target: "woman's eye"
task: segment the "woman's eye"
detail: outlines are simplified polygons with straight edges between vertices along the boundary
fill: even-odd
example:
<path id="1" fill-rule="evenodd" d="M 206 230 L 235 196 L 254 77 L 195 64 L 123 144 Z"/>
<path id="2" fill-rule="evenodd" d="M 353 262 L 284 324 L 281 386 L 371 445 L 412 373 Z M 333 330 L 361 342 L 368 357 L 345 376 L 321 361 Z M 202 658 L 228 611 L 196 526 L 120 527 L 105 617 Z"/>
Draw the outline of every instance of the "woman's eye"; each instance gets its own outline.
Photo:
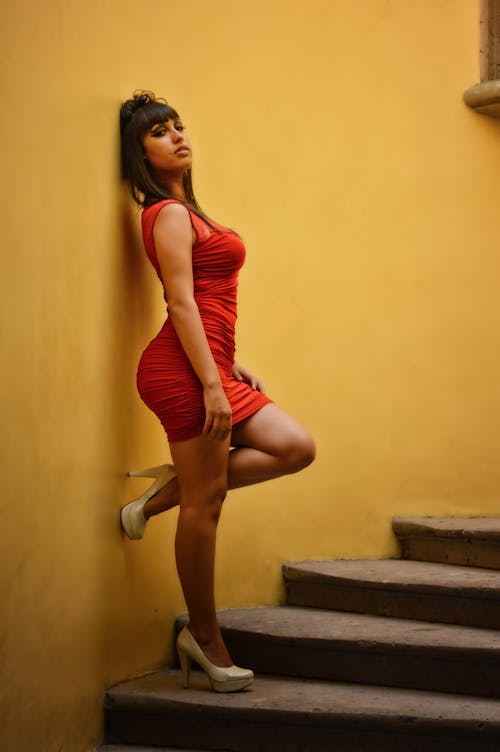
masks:
<path id="1" fill-rule="evenodd" d="M 155 130 L 152 134 L 153 137 L 157 138 L 162 136 L 167 132 L 163 129 L 157 129 L 159 130 Z"/>
<path id="2" fill-rule="evenodd" d="M 185 128 L 184 124 L 178 123 L 175 127 L 176 130 L 179 131 L 183 131 Z"/>

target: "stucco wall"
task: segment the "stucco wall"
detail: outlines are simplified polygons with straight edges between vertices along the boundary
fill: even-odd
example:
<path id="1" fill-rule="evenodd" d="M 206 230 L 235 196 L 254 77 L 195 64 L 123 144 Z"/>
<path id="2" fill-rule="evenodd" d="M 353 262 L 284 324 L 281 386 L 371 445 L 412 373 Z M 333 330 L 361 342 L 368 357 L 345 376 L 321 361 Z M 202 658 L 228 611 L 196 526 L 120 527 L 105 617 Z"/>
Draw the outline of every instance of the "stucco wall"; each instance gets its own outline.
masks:
<path id="1" fill-rule="evenodd" d="M 389 525 L 393 514 L 497 514 L 500 507 L 498 302 L 500 290 L 498 235 L 500 123 L 470 112 L 461 101 L 462 90 L 478 80 L 478 3 L 467 0 L 264 1 L 164 2 L 146 6 L 127 0 L 48 2 L 29 0 L 5 6 L 0 34 L 4 73 L 2 103 L 2 370 L 2 455 L 5 466 L 2 494 L 1 746 L 19 752 L 84 752 L 100 740 L 103 686 L 170 661 L 173 619 L 184 607 L 173 563 L 174 512 L 152 523 L 143 542 L 123 541 L 118 524 L 118 508 L 142 489 L 144 481 L 126 479 L 125 470 L 164 461 L 169 454 L 160 426 L 135 395 L 135 368 L 140 352 L 159 327 L 164 313 L 160 290 L 137 239 L 137 215 L 119 182 L 117 116 L 119 103 L 136 88 L 148 88 L 168 97 L 185 118 L 195 148 L 195 188 L 207 213 L 237 229 L 247 244 L 248 261 L 240 282 L 239 360 L 260 374 L 276 401 L 304 422 L 318 438 L 318 460 L 303 475 L 232 493 L 221 521 L 217 568 L 219 606 L 279 602 L 281 561 L 308 558 L 396 556 Z"/>

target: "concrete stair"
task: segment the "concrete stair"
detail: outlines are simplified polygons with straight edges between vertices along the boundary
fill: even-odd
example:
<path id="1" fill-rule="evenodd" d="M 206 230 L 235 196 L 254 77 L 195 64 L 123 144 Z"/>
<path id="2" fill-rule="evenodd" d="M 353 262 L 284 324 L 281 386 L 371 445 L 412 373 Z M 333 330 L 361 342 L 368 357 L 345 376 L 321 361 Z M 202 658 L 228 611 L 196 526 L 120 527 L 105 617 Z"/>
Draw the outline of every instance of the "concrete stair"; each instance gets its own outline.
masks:
<path id="1" fill-rule="evenodd" d="M 250 665 L 257 673 L 289 676 L 292 670 L 295 677 L 310 678 L 480 695 L 500 698 L 500 632 L 452 625 L 431 624 L 426 622 L 286 606 L 282 607 L 233 610 L 219 612 L 219 620 L 226 643 L 237 665 Z M 179 628 L 186 620 L 182 619 L 178 623 Z"/>
<path id="2" fill-rule="evenodd" d="M 416 561 L 386 560 L 336 560 L 283 565 L 283 573 L 287 590 L 287 604 L 392 617 L 500 629 L 500 572 L 492 570 Z"/>
<path id="3" fill-rule="evenodd" d="M 395 517 L 393 521 L 393 529 L 400 541 L 403 559 L 407 559 L 500 569 L 500 518 L 401 518 Z"/>
<path id="4" fill-rule="evenodd" d="M 198 674 L 189 690 L 181 690 L 181 678 L 176 671 L 158 673 L 116 687 L 109 698 L 108 734 L 122 741 L 168 747 L 174 745 L 192 749 L 233 750 L 240 752 L 361 752 L 381 752 L 439 750 L 446 749 L 455 752 L 498 752 L 500 737 L 500 717 L 498 703 L 490 699 L 460 697 L 444 694 L 291 678 L 281 680 L 271 676 L 260 676 L 252 689 L 234 694 L 217 694 L 209 691 L 205 676 Z"/>
<path id="5" fill-rule="evenodd" d="M 283 565 L 287 596 L 284 607 L 237 609 L 219 612 L 220 625 L 235 662 L 255 668 L 257 681 L 248 690 L 230 695 L 210 692 L 207 676 L 193 671 L 190 690 L 183 690 L 178 670 L 161 671 L 114 686 L 106 694 L 106 743 L 101 752 L 176 752 L 181 749 L 236 752 L 419 752 L 489 752 L 500 750 L 500 576 L 499 570 L 423 561 L 394 560 L 309 562 Z M 447 537 L 443 530 L 462 530 L 462 539 L 469 538 L 464 520 L 433 526 L 432 520 L 412 521 L 394 520 L 397 531 L 440 529 L 440 539 Z M 500 546 L 500 524 L 497 520 L 498 536 L 492 535 L 493 521 L 489 521 L 488 552 Z M 475 562 L 483 559 L 469 547 L 466 556 Z M 483 537 L 474 539 L 472 546 L 483 547 Z M 175 623 L 178 631 L 186 621 L 183 616 Z"/>

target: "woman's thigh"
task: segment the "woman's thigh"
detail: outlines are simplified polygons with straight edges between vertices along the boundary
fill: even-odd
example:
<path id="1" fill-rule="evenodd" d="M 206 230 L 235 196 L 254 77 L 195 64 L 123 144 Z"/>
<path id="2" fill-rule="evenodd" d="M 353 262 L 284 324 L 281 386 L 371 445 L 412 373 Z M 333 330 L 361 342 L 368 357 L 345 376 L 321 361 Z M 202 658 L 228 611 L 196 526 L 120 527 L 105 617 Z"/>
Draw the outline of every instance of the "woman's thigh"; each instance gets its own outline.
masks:
<path id="1" fill-rule="evenodd" d="M 278 456 L 291 451 L 297 450 L 310 455 L 312 460 L 315 454 L 315 446 L 313 438 L 301 424 L 274 403 L 265 406 L 248 418 L 233 426 L 231 440 L 232 447 L 251 447 L 267 453 Z"/>
<path id="2" fill-rule="evenodd" d="M 229 438 L 223 441 L 209 438 L 203 434 L 192 439 L 180 442 L 170 442 L 170 449 L 179 482 L 181 506 L 186 500 L 193 504 L 197 500 L 201 501 L 215 497 L 224 497 L 227 489 L 227 478 L 229 447 Z"/>

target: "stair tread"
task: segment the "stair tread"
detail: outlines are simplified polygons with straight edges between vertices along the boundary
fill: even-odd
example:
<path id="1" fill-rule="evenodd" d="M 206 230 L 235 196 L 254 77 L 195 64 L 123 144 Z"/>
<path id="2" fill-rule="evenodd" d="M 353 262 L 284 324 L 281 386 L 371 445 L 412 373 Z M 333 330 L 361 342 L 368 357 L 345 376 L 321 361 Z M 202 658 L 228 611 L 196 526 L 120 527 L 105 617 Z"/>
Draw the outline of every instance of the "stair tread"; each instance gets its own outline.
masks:
<path id="1" fill-rule="evenodd" d="M 336 584 L 344 583 L 348 587 L 352 582 L 382 589 L 390 588 L 407 590 L 416 590 L 436 593 L 446 591 L 448 595 L 454 595 L 458 598 L 465 594 L 485 598 L 498 599 L 500 595 L 500 571 L 484 568 L 473 568 L 465 566 L 428 562 L 393 559 L 381 560 L 347 560 L 338 560 L 294 562 L 282 565 L 285 581 L 306 581 L 319 583 L 334 580 Z"/>
<path id="2" fill-rule="evenodd" d="M 200 672 L 192 672 L 190 689 L 183 689 L 179 670 L 165 670 L 122 683 L 108 690 L 106 697 L 106 705 L 109 711 L 119 709 L 128 713 L 146 711 L 150 716 L 169 712 L 182 713 L 190 717 L 198 717 L 203 711 L 219 717 L 228 715 L 261 717 L 272 712 L 304 719 L 313 723 L 329 723 L 339 720 L 356 723 L 363 719 L 379 723 L 401 721 L 410 722 L 451 722 L 460 726 L 481 724 L 482 731 L 493 730 L 500 733 L 500 701 L 491 699 L 418 690 L 383 687 L 305 679 L 258 676 L 251 687 L 239 693 L 217 693 L 210 691 L 207 677 Z"/>
<path id="3" fill-rule="evenodd" d="M 397 534 L 409 534 L 434 535 L 442 537 L 467 538 L 471 537 L 484 540 L 500 540 L 500 517 L 393 517 L 393 528 Z"/>
<path id="4" fill-rule="evenodd" d="M 476 656 L 478 652 L 488 653 L 488 659 L 500 658 L 500 632 L 496 630 L 428 622 L 424 621 L 294 606 L 244 608 L 218 611 L 218 621 L 222 629 L 244 633 L 249 640 L 261 638 L 289 641 L 305 640 L 322 642 L 330 650 L 335 644 L 340 649 L 353 643 L 362 644 L 365 649 L 388 646 L 392 649 L 400 648 L 407 651 L 413 648 L 446 651 L 472 651 Z M 187 617 L 178 620 L 183 624 L 187 622 Z"/>

